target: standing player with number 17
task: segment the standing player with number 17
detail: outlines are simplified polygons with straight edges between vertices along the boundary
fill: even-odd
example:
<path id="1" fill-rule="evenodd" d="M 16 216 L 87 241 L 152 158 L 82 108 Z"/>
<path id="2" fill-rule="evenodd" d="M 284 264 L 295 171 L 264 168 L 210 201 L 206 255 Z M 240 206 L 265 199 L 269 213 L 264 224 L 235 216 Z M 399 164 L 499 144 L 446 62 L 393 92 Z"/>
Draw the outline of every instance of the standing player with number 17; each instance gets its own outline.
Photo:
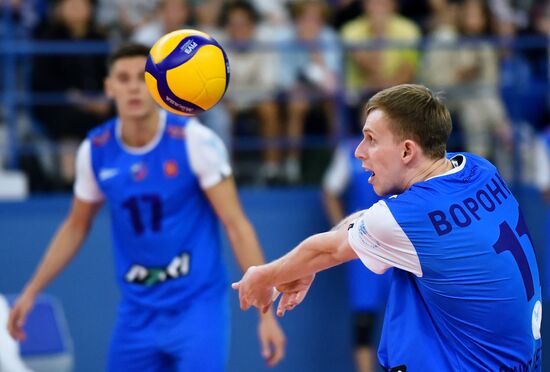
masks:
<path id="1" fill-rule="evenodd" d="M 194 117 L 176 115 L 159 109 L 148 91 L 145 79 L 145 68 L 150 48 L 135 44 L 123 45 L 111 55 L 105 84 L 107 96 L 114 100 L 118 116 L 91 131 L 79 148 L 73 204 L 68 216 L 53 239 L 41 263 L 14 306 L 7 325 L 11 335 L 18 340 L 24 338 L 23 325 L 38 293 L 64 269 L 78 251 L 86 237 L 98 210 L 107 201 L 111 216 L 116 275 L 122 296 L 109 351 L 107 370 L 112 372 L 135 371 L 191 371 L 224 372 L 228 356 L 229 317 L 228 284 L 222 256 L 218 225 L 220 221 L 225 229 L 235 256 L 242 270 L 263 263 L 264 259 L 254 231 L 240 205 L 226 150 L 219 138 Z M 259 316 L 258 331 L 262 354 L 268 365 L 276 365 L 284 355 L 285 337 L 271 312 Z"/>
<path id="2" fill-rule="evenodd" d="M 518 203 L 494 166 L 483 158 L 467 153 L 446 153 L 446 145 L 451 129 L 451 117 L 445 105 L 427 88 L 417 85 L 400 85 L 378 92 L 367 103 L 362 142 L 357 146 L 355 154 L 365 170 L 371 172 L 369 182 L 379 196 L 388 196 L 367 209 L 350 216 L 331 231 L 309 237 L 283 257 L 271 263 L 249 269 L 238 283 L 232 285 L 238 290 L 242 309 L 271 306 L 275 287 L 283 295 L 277 308 L 280 315 L 298 305 L 307 293 L 316 273 L 327 268 L 358 258 L 372 271 L 379 274 L 394 267 L 378 355 L 381 365 L 388 371 L 541 371 L 541 326 L 542 312 L 540 280 L 532 241 Z"/>

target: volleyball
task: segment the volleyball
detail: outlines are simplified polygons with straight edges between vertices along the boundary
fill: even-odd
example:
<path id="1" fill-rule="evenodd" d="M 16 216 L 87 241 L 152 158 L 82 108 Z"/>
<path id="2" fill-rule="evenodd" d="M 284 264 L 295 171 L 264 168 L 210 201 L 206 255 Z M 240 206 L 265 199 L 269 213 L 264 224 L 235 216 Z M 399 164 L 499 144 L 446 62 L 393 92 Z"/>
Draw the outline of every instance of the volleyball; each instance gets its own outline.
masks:
<path id="1" fill-rule="evenodd" d="M 151 49 L 147 60 L 145 72 L 145 79 L 149 92 L 157 103 L 163 108 L 174 113 L 187 116 L 193 116 L 209 109 L 219 102 L 226 92 L 230 78 L 230 70 L 227 55 L 218 42 L 208 34 L 200 31 L 189 29 L 182 29 L 167 34 L 158 39 Z"/>

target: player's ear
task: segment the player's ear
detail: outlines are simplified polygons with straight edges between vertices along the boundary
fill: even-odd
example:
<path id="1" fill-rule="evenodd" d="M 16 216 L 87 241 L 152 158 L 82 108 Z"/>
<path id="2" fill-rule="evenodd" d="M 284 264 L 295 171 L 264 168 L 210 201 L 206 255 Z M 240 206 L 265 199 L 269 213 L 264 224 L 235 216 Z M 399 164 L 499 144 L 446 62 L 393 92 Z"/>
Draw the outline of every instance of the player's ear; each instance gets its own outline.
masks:
<path id="1" fill-rule="evenodd" d="M 413 158 L 415 155 L 417 150 L 417 146 L 415 142 L 411 140 L 405 140 L 403 143 L 402 150 L 402 154 L 401 154 L 403 162 L 406 164 L 410 162 Z"/>
<path id="2" fill-rule="evenodd" d="M 109 76 L 108 76 L 104 79 L 104 83 L 103 81 L 105 95 L 109 98 L 113 98 L 113 95 L 111 86 L 111 82 Z"/>

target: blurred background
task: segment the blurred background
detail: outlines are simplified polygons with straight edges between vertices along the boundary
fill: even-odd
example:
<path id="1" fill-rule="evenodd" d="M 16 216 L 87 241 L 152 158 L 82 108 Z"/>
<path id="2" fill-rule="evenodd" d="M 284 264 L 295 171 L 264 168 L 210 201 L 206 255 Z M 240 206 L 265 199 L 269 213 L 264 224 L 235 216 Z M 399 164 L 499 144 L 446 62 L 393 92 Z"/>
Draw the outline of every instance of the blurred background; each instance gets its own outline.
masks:
<path id="1" fill-rule="evenodd" d="M 266 0 L 244 1 L 198 0 L 2 0 L 0 18 L 0 228 L 0 294 L 16 294 L 30 276 L 55 229 L 68 209 L 74 174 L 75 151 L 86 132 L 115 113 L 102 93 L 106 56 L 117 45 L 130 40 L 152 45 L 161 35 L 180 28 L 194 28 L 210 33 L 227 51 L 232 68 L 228 93 L 218 105 L 200 116 L 201 121 L 218 133 L 229 149 L 245 210 L 256 228 L 268 259 L 275 259 L 310 234 L 325 230 L 331 226 L 320 196 L 327 183 L 324 176 L 338 146 L 361 132 L 363 104 L 378 90 L 400 83 L 422 83 L 441 93 L 452 112 L 454 126 L 448 150 L 475 152 L 493 161 L 513 189 L 524 210 L 539 259 L 545 295 L 550 271 L 545 264 L 550 251 L 550 1 L 541 0 Z M 75 371 L 102 371 L 118 296 L 111 261 L 109 222 L 106 211 L 102 211 L 80 256 L 47 291 L 60 300 L 65 313 Z M 288 355 L 277 371 L 354 371 L 352 334 L 344 269 L 336 268 L 320 275 L 305 304 L 281 320 L 288 337 Z M 236 297 L 232 296 L 233 318 L 230 371 L 266 371 L 256 341 L 255 314 L 239 312 Z M 240 277 L 235 264 L 228 256 L 232 280 Z"/>

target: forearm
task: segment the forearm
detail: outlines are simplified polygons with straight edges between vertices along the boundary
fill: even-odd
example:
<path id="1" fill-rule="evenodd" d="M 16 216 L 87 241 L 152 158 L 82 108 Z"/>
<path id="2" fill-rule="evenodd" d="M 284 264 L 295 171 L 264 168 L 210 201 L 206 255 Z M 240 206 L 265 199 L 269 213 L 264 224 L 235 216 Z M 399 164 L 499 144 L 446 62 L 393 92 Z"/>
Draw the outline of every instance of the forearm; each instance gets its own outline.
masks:
<path id="1" fill-rule="evenodd" d="M 251 266 L 256 266 L 265 263 L 265 260 L 253 227 L 247 219 L 244 219 L 238 222 L 230 224 L 226 227 L 226 232 L 239 267 L 244 272 Z"/>
<path id="2" fill-rule="evenodd" d="M 340 228 L 340 229 L 314 235 L 306 239 L 295 248 L 284 256 L 277 260 L 265 265 L 266 275 L 273 286 L 277 286 L 286 283 L 311 275 L 355 258 L 355 254 L 347 242 L 347 228 Z"/>
<path id="3" fill-rule="evenodd" d="M 46 287 L 65 267 L 72 259 L 75 255 L 80 247 L 86 235 L 86 231 L 72 228 L 67 220 L 60 228 L 51 242 L 35 273 L 32 278 L 28 283 L 24 292 L 34 297 Z"/>

